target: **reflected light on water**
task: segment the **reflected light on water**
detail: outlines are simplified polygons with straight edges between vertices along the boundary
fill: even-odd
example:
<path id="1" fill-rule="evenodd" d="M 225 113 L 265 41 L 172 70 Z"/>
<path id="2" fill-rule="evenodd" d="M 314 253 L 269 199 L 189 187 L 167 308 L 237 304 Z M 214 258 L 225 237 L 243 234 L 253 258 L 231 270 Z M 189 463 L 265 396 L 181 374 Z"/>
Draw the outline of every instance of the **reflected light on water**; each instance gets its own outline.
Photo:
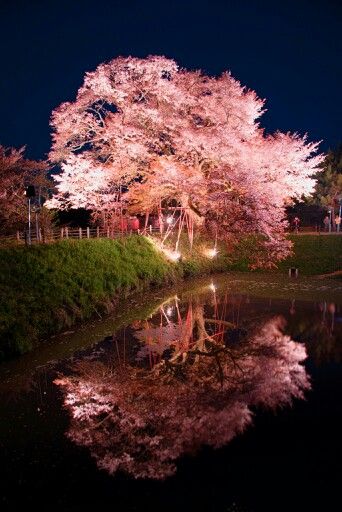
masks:
<path id="1" fill-rule="evenodd" d="M 177 459 L 186 453 L 193 453 L 204 445 L 220 448 L 252 424 L 252 409 L 259 407 L 275 408 L 290 404 L 294 398 L 302 398 L 311 385 L 302 362 L 306 357 L 305 347 L 284 334 L 284 319 L 279 316 L 246 323 L 244 330 L 226 319 L 227 299 L 224 295 L 214 307 L 206 295 L 191 298 L 188 302 L 175 301 L 175 305 L 162 305 L 152 319 L 135 322 L 131 341 L 136 347 L 135 357 L 130 359 L 118 357 L 114 364 L 97 361 L 81 361 L 72 368 L 73 375 L 62 375 L 55 381 L 63 391 L 65 408 L 70 412 L 70 425 L 67 435 L 76 444 L 87 447 L 99 466 L 112 474 L 120 470 L 138 478 L 163 479 L 175 473 Z M 169 317 L 177 309 L 174 322 Z M 212 283 L 209 287 L 212 291 L 217 290 Z"/>

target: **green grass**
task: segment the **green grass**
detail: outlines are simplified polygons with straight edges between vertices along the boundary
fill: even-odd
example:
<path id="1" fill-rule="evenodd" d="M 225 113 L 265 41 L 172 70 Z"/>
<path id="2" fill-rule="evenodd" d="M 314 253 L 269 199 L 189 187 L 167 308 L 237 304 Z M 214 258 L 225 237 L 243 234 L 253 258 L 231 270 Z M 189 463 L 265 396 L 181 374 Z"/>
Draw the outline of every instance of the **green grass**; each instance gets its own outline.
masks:
<path id="1" fill-rule="evenodd" d="M 117 302 L 132 291 L 148 286 L 159 285 L 172 281 L 177 276 L 177 269 L 166 260 L 161 253 L 157 252 L 149 241 L 143 237 L 133 236 L 125 239 L 117 240 L 101 239 L 97 240 L 63 241 L 48 245 L 36 245 L 29 248 L 23 247 L 15 247 L 1 249 L 0 304 L 0 357 L 28 351 L 41 339 L 72 325 L 79 320 L 110 310 L 114 296 Z"/>
<path id="2" fill-rule="evenodd" d="M 121 301 L 133 292 L 174 282 L 183 277 L 221 271 L 227 268 L 227 262 L 223 254 L 211 261 L 202 254 L 202 246 L 198 243 L 191 255 L 184 247 L 184 259 L 177 263 L 171 263 L 146 237 L 134 236 L 115 240 L 107 239 L 64 240 L 53 244 L 9 247 L 0 248 L 1 269 L 0 282 L 0 359 L 30 351 L 41 340 L 68 328 L 80 321 L 109 312 L 114 308 L 119 309 Z"/>
<path id="3" fill-rule="evenodd" d="M 287 273 L 290 267 L 298 268 L 301 275 L 309 276 L 327 274 L 342 270 L 342 236 L 330 235 L 302 235 L 290 235 L 289 239 L 294 243 L 293 254 L 292 256 L 278 263 L 277 268 L 269 271 L 273 273 Z M 249 271 L 249 267 L 256 245 L 253 237 L 248 237 L 239 244 L 231 255 L 232 262 L 228 269 L 236 271 Z M 255 272 L 265 272 L 261 268 Z"/>
<path id="4" fill-rule="evenodd" d="M 253 239 L 246 240 L 231 254 L 227 254 L 224 244 L 218 244 L 218 256 L 210 260 L 205 254 L 206 249 L 213 248 L 213 242 L 197 237 L 191 252 L 185 237 L 181 239 L 180 249 L 183 259 L 177 264 L 169 262 L 148 239 L 139 235 L 117 240 L 100 239 L 73 241 L 61 241 L 54 244 L 0 248 L 1 271 L 0 278 L 0 359 L 29 351 L 41 340 L 68 328 L 78 322 L 110 311 L 114 306 L 120 310 L 120 301 L 135 291 L 175 282 L 179 278 L 232 270 L 246 271 L 254 245 Z M 295 255 L 281 263 L 275 272 L 285 274 L 291 266 L 298 267 L 301 275 L 325 274 L 342 269 L 342 236 L 297 236 L 291 237 L 295 244 Z"/>
<path id="5" fill-rule="evenodd" d="M 279 271 L 288 270 L 289 267 L 297 267 L 302 275 L 314 275 L 327 274 L 342 270 L 342 236 L 332 235 L 291 235 L 290 238 L 294 243 L 294 255 L 279 264 Z"/>
<path id="6" fill-rule="evenodd" d="M 195 236 L 192 251 L 190 248 L 187 235 L 183 234 L 180 239 L 179 249 L 178 249 L 182 256 L 181 260 L 178 266 L 180 272 L 183 277 L 189 277 L 226 271 L 229 270 L 232 264 L 232 258 L 227 254 L 226 245 L 220 242 L 217 246 L 218 252 L 216 257 L 212 258 L 208 257 L 207 251 L 214 248 L 214 241 L 209 241 L 205 238 L 199 235 Z M 174 249 L 174 241 L 170 240 L 165 243 Z"/>

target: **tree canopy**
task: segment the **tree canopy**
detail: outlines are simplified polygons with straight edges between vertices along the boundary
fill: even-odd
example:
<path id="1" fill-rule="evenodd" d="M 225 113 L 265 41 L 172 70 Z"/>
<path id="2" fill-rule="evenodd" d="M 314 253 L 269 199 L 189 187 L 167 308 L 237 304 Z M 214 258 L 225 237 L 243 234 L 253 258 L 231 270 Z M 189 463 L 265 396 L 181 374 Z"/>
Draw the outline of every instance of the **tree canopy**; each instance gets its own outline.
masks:
<path id="1" fill-rule="evenodd" d="M 322 160 L 321 155 L 315 155 L 319 146 L 296 134 L 280 132 L 266 136 L 258 121 L 264 110 L 264 102 L 252 91 L 245 88 L 227 72 L 218 77 L 210 77 L 199 71 L 182 70 L 173 60 L 155 56 L 144 59 L 132 58 L 118 58 L 101 65 L 93 72 L 87 73 L 75 101 L 61 104 L 52 114 L 53 141 L 50 160 L 61 165 L 61 172 L 56 178 L 58 192 L 50 203 L 50 207 L 67 208 L 87 208 L 97 212 L 119 212 L 124 208 L 133 213 L 154 213 L 163 204 L 173 201 L 184 210 L 188 220 L 204 229 L 215 231 L 220 238 L 235 240 L 252 233 L 258 235 L 265 251 L 256 265 L 270 264 L 288 254 L 291 245 L 285 238 L 286 223 L 284 209 L 291 197 L 299 197 L 312 191 L 314 184 L 312 175 Z"/>
<path id="2" fill-rule="evenodd" d="M 316 174 L 317 180 L 313 195 L 314 202 L 320 206 L 332 209 L 334 211 L 342 197 L 342 143 L 336 149 L 329 150 L 321 166 L 323 168 Z"/>
<path id="3" fill-rule="evenodd" d="M 12 233 L 14 229 L 22 228 L 27 219 L 27 201 L 25 195 L 25 188 L 29 185 L 46 188 L 51 185 L 46 176 L 46 172 L 47 166 L 46 162 L 30 160 L 24 157 L 25 147 L 19 149 L 13 148 L 7 148 L 0 145 L 0 231 L 3 233 Z"/>

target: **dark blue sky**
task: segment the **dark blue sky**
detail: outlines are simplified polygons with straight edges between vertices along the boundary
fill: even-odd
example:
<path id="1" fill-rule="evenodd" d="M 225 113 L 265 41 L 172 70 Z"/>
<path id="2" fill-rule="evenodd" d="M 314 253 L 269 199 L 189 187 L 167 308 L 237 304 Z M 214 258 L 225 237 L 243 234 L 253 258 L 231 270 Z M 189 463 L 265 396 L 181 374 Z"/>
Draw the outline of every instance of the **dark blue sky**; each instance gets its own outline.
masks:
<path id="1" fill-rule="evenodd" d="M 264 1 L 184 0 L 111 0 L 0 0 L 1 98 L 0 144 L 17 146 L 26 145 L 29 157 L 42 158 L 48 152 L 50 143 L 49 119 L 51 111 L 63 101 L 73 100 L 86 71 L 92 70 L 100 63 L 120 55 L 146 56 L 150 54 L 162 54 L 175 59 L 181 66 L 192 69 L 200 68 L 210 74 L 218 74 L 227 69 L 245 85 L 256 90 L 259 96 L 267 99 L 268 112 L 262 117 L 262 124 L 269 132 L 274 130 L 308 132 L 310 140 L 323 140 L 322 149 L 334 146 L 342 140 L 342 2 L 331 0 Z"/>

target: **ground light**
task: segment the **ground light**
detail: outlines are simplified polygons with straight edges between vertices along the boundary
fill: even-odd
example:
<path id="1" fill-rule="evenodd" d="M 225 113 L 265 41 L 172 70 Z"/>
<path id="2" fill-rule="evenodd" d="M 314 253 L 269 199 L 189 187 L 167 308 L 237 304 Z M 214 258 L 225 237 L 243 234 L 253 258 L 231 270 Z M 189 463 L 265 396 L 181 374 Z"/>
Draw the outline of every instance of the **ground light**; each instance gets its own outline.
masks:
<path id="1" fill-rule="evenodd" d="M 216 231 L 214 247 L 210 249 L 206 249 L 205 254 L 208 258 L 212 258 L 216 257 L 218 253 L 217 246 L 217 233 Z"/>
<path id="2" fill-rule="evenodd" d="M 181 258 L 181 254 L 179 252 L 175 251 L 171 251 L 165 248 L 163 251 L 167 257 L 173 261 L 177 261 Z"/>
<path id="3" fill-rule="evenodd" d="M 181 257 L 181 253 L 176 250 L 172 250 L 165 247 L 159 242 L 155 239 L 151 237 L 148 237 L 152 244 L 160 250 L 169 260 L 174 261 L 178 261 Z"/>
<path id="4" fill-rule="evenodd" d="M 209 258 L 213 258 L 217 256 L 218 252 L 217 248 L 215 247 L 211 249 L 207 249 L 205 252 L 205 255 Z"/>

